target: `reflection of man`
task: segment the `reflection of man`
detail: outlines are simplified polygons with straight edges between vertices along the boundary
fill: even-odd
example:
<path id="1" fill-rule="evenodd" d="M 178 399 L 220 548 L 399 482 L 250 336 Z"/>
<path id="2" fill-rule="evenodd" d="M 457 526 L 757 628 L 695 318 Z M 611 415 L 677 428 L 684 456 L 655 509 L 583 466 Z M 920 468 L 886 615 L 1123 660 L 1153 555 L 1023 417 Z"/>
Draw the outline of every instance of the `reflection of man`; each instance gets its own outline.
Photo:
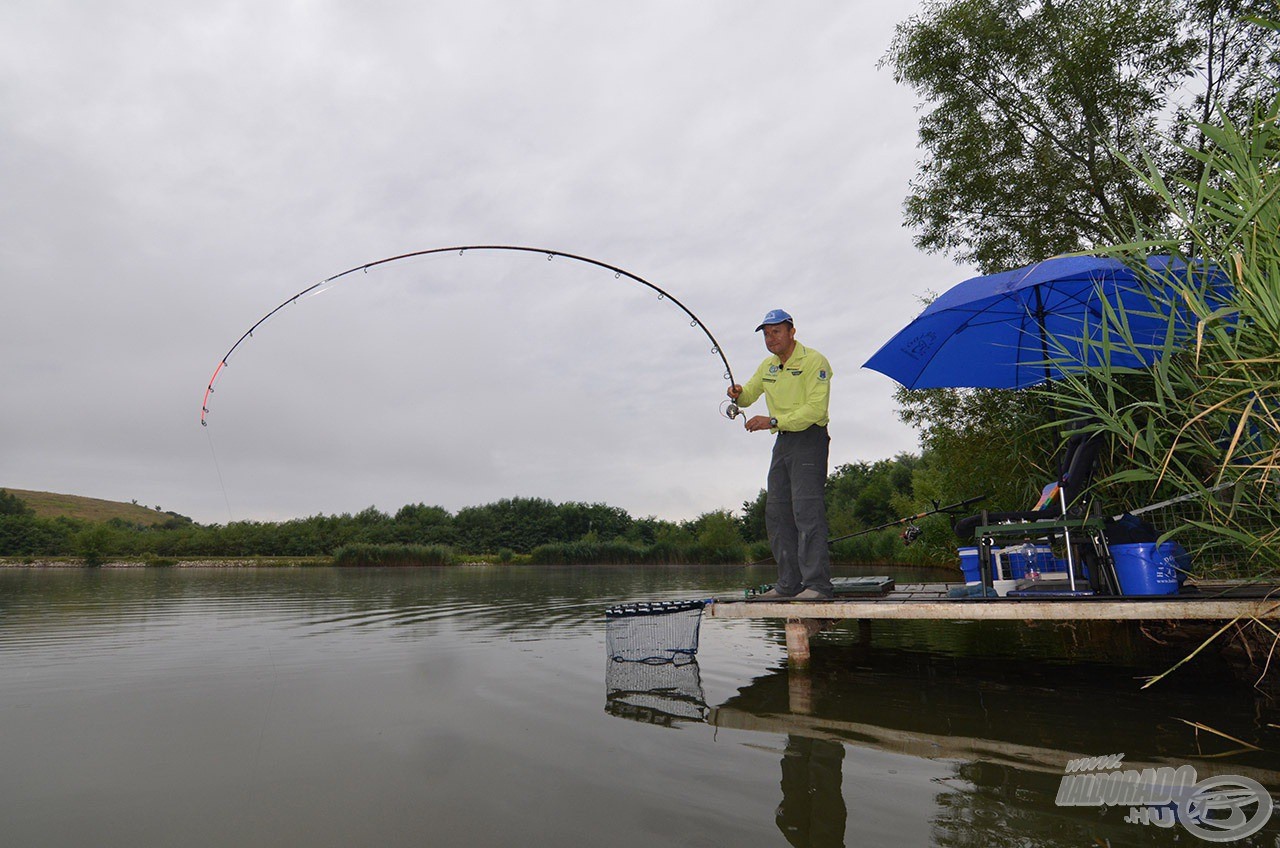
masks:
<path id="1" fill-rule="evenodd" d="M 842 766 L 844 747 L 840 743 L 789 734 L 781 766 L 783 799 L 776 812 L 776 824 L 789 843 L 798 848 L 825 848 L 829 846 L 843 846 L 847 812 L 842 793 Z"/>
<path id="2" fill-rule="evenodd" d="M 745 422 L 748 432 L 768 431 L 777 433 L 768 476 L 766 507 L 766 527 L 779 575 L 774 588 L 756 598 L 763 600 L 796 599 L 809 601 L 833 596 L 824 495 L 829 451 L 828 414 L 831 366 L 821 353 L 796 342 L 793 318 L 786 312 L 777 308 L 768 313 L 756 331 L 762 331 L 769 354 L 745 386 L 733 385 L 727 392 L 741 407 L 748 407 L 764 394 L 769 416 L 756 415 Z"/>

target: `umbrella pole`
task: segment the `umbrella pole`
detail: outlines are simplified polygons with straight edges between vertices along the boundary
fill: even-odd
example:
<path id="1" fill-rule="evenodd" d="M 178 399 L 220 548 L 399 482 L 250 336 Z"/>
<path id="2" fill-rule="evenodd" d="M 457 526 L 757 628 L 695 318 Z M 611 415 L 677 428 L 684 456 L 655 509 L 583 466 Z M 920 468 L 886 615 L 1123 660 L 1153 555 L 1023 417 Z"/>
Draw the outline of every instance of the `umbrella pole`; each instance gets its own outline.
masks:
<path id="1" fill-rule="evenodd" d="M 1046 382 L 1051 381 L 1051 372 L 1048 354 L 1045 321 L 1045 312 L 1042 299 L 1041 288 L 1038 284 L 1034 289 L 1036 303 L 1035 316 L 1041 349 L 1044 372 L 1044 378 Z"/>

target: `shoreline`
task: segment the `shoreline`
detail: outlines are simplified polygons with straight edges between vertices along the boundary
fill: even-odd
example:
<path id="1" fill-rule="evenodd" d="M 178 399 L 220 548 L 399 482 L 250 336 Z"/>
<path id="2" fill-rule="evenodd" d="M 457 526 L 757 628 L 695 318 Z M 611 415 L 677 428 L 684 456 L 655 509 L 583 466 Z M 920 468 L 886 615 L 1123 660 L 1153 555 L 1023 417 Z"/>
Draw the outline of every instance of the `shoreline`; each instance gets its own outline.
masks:
<path id="1" fill-rule="evenodd" d="M 90 569 L 197 568 L 223 569 L 232 568 L 308 568 L 323 567 L 347 569 L 388 568 L 452 568 L 472 566 L 496 566 L 533 565 L 528 563 L 480 559 L 472 559 L 447 565 L 339 565 L 330 557 L 218 557 L 183 559 L 174 558 L 132 559 L 109 560 L 96 564 L 89 564 L 78 558 L 36 557 L 0 557 L 0 569 Z M 644 564 L 603 562 L 589 565 L 640 568 L 672 568 L 701 567 L 705 563 L 662 563 Z M 868 568 L 908 568 L 937 569 L 945 566 L 921 566 L 903 563 L 833 563 L 832 566 Z M 753 563 L 727 563 L 725 567 L 747 567 Z M 537 567 L 554 567 L 576 564 L 563 563 Z"/>
<path id="2" fill-rule="evenodd" d="M 75 568 L 84 569 L 181 568 L 273 567 L 280 568 L 299 567 L 334 566 L 329 557 L 322 561 L 317 560 L 291 559 L 274 561 L 257 558 L 214 558 L 190 560 L 165 560 L 155 561 L 133 560 L 111 560 L 96 564 L 91 564 L 75 559 L 45 558 L 33 558 L 29 561 L 0 560 L 0 568 L 23 569 L 68 569 Z"/>

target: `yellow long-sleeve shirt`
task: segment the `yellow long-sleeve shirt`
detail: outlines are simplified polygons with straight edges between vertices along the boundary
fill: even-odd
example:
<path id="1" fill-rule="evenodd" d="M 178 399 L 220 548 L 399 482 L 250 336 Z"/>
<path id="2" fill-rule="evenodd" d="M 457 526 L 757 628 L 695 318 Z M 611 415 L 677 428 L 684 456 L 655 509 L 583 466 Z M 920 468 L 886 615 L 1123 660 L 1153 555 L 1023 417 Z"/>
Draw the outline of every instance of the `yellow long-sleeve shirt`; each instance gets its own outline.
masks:
<path id="1" fill-rule="evenodd" d="M 828 409 L 832 369 L 823 354 L 798 343 L 784 366 L 776 355 L 767 356 L 744 386 L 736 404 L 742 408 L 750 407 L 763 393 L 771 417 L 776 418 L 779 426 L 771 431 L 801 431 L 813 425 L 825 425 L 829 422 Z"/>

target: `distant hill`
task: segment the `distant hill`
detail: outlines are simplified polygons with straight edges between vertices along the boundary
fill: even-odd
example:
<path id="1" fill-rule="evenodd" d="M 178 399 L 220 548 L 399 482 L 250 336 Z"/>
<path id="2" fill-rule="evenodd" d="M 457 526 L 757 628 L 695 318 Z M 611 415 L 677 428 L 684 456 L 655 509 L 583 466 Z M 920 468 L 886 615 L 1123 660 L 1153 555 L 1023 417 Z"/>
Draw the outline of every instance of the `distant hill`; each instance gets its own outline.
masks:
<path id="1" fill-rule="evenodd" d="M 0 487 L 23 501 L 40 517 L 66 517 L 98 522 L 118 518 L 130 523 L 148 526 L 157 525 L 176 517 L 187 522 L 191 519 L 171 512 L 164 512 L 141 505 L 74 495 L 16 489 Z"/>

